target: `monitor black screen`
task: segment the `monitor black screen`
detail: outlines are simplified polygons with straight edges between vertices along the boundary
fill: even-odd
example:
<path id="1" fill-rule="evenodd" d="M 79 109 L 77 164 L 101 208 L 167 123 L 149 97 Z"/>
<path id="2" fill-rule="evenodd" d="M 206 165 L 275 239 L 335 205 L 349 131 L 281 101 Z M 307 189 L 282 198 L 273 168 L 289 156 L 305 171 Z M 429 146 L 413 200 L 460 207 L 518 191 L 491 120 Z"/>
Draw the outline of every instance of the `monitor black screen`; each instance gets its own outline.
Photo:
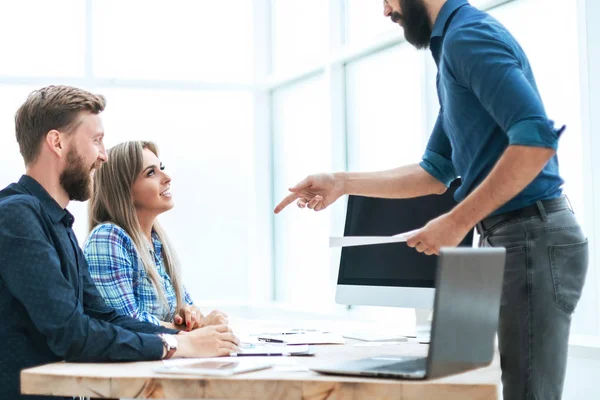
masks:
<path id="1" fill-rule="evenodd" d="M 387 286 L 404 287 L 435 287 L 437 256 L 428 256 L 418 252 L 404 243 L 394 243 L 351 247 L 344 247 L 342 251 L 337 285 Z M 429 221 L 449 211 L 457 204 L 453 196 L 461 181 L 456 180 L 443 195 L 431 195 L 408 199 L 386 199 L 357 196 L 349 196 L 346 217 L 344 236 L 388 236 L 421 228 Z M 473 240 L 473 230 L 464 239 L 459 246 L 471 247 Z"/>

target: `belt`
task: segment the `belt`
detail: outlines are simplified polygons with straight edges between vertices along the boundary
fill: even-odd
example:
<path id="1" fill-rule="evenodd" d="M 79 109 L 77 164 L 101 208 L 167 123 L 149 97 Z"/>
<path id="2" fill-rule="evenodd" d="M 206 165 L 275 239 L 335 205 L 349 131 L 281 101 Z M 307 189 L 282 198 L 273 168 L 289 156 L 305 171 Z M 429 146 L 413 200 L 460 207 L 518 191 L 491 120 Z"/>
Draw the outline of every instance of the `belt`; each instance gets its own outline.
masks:
<path id="1" fill-rule="evenodd" d="M 486 218 L 479 223 L 476 226 L 479 233 L 485 232 L 491 229 L 495 226 L 506 221 L 516 219 L 522 219 L 534 217 L 539 217 L 543 220 L 545 220 L 547 215 L 548 214 L 564 210 L 572 210 L 571 206 L 568 200 L 564 195 L 558 198 L 538 201 L 532 205 L 497 215 L 491 216 Z"/>

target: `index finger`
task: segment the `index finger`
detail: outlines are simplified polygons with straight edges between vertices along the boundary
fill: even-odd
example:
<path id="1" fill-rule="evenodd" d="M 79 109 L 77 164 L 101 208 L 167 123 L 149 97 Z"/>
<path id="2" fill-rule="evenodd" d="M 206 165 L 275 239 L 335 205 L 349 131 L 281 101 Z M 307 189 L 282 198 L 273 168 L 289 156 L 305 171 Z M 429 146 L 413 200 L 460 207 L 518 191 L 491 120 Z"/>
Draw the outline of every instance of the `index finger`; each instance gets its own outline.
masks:
<path id="1" fill-rule="evenodd" d="M 291 193 L 285 197 L 274 209 L 274 213 L 277 214 L 287 206 L 299 197 L 300 197 L 300 195 L 296 193 Z"/>
<path id="2" fill-rule="evenodd" d="M 192 314 L 191 308 L 187 307 L 183 309 L 185 318 L 187 329 L 190 330 L 193 325 Z"/>

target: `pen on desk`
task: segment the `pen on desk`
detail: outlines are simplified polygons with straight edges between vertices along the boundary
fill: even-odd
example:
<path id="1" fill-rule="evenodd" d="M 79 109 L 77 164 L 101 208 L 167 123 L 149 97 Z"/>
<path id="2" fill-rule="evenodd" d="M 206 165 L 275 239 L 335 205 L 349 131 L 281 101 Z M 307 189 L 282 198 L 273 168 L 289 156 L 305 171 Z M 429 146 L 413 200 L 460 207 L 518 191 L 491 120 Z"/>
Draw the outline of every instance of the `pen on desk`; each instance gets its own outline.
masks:
<path id="1" fill-rule="evenodd" d="M 283 340 L 267 338 L 258 338 L 258 340 L 263 342 L 280 343 L 285 343 L 285 341 Z"/>
<path id="2" fill-rule="evenodd" d="M 289 356 L 292 354 L 288 353 L 233 353 L 229 355 L 232 357 L 237 357 L 248 356 L 246 357 L 255 356 L 253 357 L 260 356 Z"/>

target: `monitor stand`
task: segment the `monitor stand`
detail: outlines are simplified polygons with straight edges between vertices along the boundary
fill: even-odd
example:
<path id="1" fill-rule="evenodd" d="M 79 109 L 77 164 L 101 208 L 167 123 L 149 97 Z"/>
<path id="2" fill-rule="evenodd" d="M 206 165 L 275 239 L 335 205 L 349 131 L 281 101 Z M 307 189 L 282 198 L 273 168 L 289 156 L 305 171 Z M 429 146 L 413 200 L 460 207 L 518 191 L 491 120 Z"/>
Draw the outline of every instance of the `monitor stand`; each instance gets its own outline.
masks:
<path id="1" fill-rule="evenodd" d="M 415 329 L 415 333 L 417 340 L 421 343 L 430 343 L 431 325 L 433 314 L 433 310 L 429 309 L 415 309 L 415 317 L 416 324 Z"/>

